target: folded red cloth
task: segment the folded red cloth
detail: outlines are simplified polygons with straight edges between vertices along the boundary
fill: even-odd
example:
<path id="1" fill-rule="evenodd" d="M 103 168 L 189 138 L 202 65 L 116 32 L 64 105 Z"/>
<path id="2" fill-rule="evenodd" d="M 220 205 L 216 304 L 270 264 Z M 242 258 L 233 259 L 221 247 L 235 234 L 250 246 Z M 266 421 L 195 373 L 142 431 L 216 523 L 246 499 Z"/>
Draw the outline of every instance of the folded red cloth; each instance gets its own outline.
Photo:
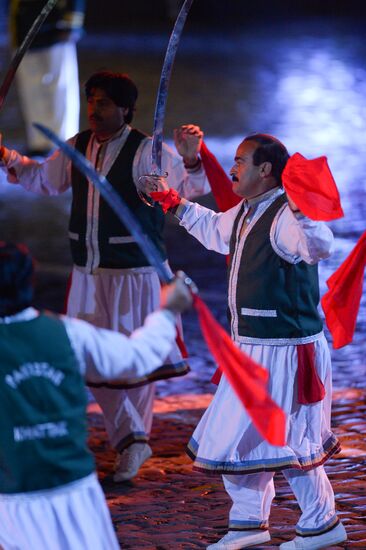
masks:
<path id="1" fill-rule="evenodd" d="M 318 221 L 327 221 L 339 218 L 344 216 L 340 201 L 340 196 L 333 177 L 330 170 L 325 156 L 309 160 L 304 157 L 299 153 L 295 153 L 288 160 L 282 174 L 282 180 L 284 188 L 288 196 L 292 199 L 303 214 L 312 219 Z"/>
<path id="2" fill-rule="evenodd" d="M 175 189 L 171 188 L 168 190 L 151 192 L 150 195 L 153 200 L 159 202 L 162 208 L 165 214 L 169 209 L 179 205 L 181 201 L 181 197 Z"/>

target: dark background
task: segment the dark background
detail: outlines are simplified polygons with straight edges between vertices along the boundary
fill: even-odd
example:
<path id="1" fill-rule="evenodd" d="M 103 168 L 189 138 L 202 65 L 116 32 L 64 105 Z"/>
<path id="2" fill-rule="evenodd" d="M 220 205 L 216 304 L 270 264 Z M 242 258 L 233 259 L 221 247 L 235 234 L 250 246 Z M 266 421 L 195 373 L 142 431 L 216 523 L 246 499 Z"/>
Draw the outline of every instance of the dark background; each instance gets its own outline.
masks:
<path id="1" fill-rule="evenodd" d="M 242 0 L 194 0 L 187 23 L 188 28 L 221 27 L 228 25 L 235 28 L 251 25 L 257 21 L 261 23 L 267 21 L 325 17 L 325 23 L 348 19 L 352 19 L 355 26 L 364 25 L 364 19 L 366 15 L 366 1 L 359 0 L 257 0 L 253 2 Z M 171 22 L 182 3 L 182 0 L 86 0 L 87 5 L 85 26 L 87 31 L 112 30 L 132 30 L 142 26 L 147 29 L 160 28 L 170 28 Z M 0 0 L 0 19 L 2 39 L 4 39 L 9 0 Z"/>
<path id="2" fill-rule="evenodd" d="M 192 6 L 189 18 L 189 25 L 222 25 L 226 23 L 237 25 L 244 25 L 248 23 L 248 17 L 252 20 L 258 19 L 289 18 L 325 16 L 335 18 L 356 17 L 366 14 L 366 4 L 364 0 L 353 0 L 349 1 L 337 0 L 257 0 L 253 2 L 242 0 L 195 0 Z M 110 0 L 103 3 L 99 0 L 87 0 L 87 27 L 96 29 L 106 26 L 113 28 L 122 28 L 143 22 L 147 24 L 162 24 L 169 19 L 167 9 L 170 0 L 136 0 L 132 1 Z M 103 6 L 103 17 L 101 17 L 101 6 Z M 176 5 L 182 5 L 177 0 Z"/>

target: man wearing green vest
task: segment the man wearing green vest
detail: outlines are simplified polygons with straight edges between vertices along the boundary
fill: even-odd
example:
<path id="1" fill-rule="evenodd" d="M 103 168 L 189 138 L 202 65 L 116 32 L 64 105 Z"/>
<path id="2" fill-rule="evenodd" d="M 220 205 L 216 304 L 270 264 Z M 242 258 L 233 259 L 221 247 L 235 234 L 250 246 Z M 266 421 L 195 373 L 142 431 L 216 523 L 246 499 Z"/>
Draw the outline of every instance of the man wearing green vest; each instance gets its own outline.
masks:
<path id="1" fill-rule="evenodd" d="M 334 236 L 324 223 L 313 221 L 305 216 L 284 192 L 281 176 L 289 157 L 286 147 L 274 137 L 263 134 L 254 134 L 245 138 L 236 151 L 235 163 L 231 170 L 233 190 L 242 200 L 235 206 L 225 212 L 218 213 L 178 197 L 170 191 L 167 198 L 161 196 L 162 203 L 173 211 L 183 227 L 207 248 L 229 256 L 228 299 L 231 336 L 243 351 L 269 371 L 269 387 L 271 396 L 287 415 L 286 444 L 282 447 L 272 446 L 262 438 L 226 378 L 222 376 L 214 398 L 197 427 L 189 443 L 189 453 L 198 471 L 222 475 L 225 487 L 233 502 L 229 517 L 228 533 L 219 541 L 208 546 L 210 550 L 239 549 L 261 544 L 271 540 L 268 528 L 271 503 L 275 494 L 273 480 L 275 471 L 283 471 L 298 501 L 302 514 L 296 527 L 296 538 L 279 546 L 282 550 L 321 549 L 347 540 L 346 533 L 336 514 L 333 491 L 323 467 L 324 462 L 339 450 L 339 442 L 330 429 L 331 395 L 331 365 L 329 351 L 318 312 L 319 294 L 317 263 L 331 254 Z M 150 178 L 146 191 L 151 192 L 157 184 L 157 178 Z M 161 178 L 158 186 L 166 189 L 166 182 Z"/>
<path id="2" fill-rule="evenodd" d="M 36 193 L 57 195 L 72 187 L 73 195 L 69 228 L 69 237 L 74 266 L 67 308 L 68 315 L 86 320 L 99 327 L 112 329 L 127 335 L 142 324 L 146 316 L 158 306 L 160 294 L 160 283 L 156 272 L 142 253 L 133 237 L 99 193 L 72 165 L 62 151 L 57 151 L 42 164 L 4 148 L 0 150 L 2 167 L 8 174 L 8 180 Z M 69 142 L 85 155 L 97 170 L 105 176 L 130 208 L 163 257 L 167 258 L 163 235 L 164 216 L 160 207 L 152 208 L 143 202 L 138 193 L 139 177 L 151 171 L 151 138 L 129 125 L 132 120 L 138 93 L 135 85 L 128 75 L 104 71 L 92 75 L 85 84 L 90 129 L 71 138 Z M 97 384 L 91 389 L 103 412 L 111 445 L 118 451 L 114 481 L 119 482 L 134 478 L 142 463 L 150 457 L 151 451 L 148 441 L 152 422 L 152 411 L 155 388 L 147 377 L 144 384 L 131 386 Z M 162 169 L 167 172 L 169 184 L 183 196 L 194 197 L 209 192 L 209 186 L 198 155 L 203 134 L 197 126 L 189 125 L 180 128 L 176 134 L 176 142 L 180 155 L 164 144 L 162 155 Z M 178 345 L 174 345 L 160 372 L 166 378 L 187 373 L 188 369 Z"/>
<path id="3" fill-rule="evenodd" d="M 180 278 L 164 289 L 161 309 L 149 315 L 143 327 L 132 334 L 130 338 L 112 331 L 96 328 L 84 321 L 40 312 L 31 307 L 33 270 L 32 259 L 24 246 L 0 242 L 0 548 L 30 550 L 115 550 L 119 548 L 104 497 L 95 472 L 94 460 L 87 447 L 85 377 L 98 382 L 104 379 L 140 379 L 159 366 L 169 352 L 175 340 L 175 317 L 189 306 L 192 300 L 188 288 Z"/>

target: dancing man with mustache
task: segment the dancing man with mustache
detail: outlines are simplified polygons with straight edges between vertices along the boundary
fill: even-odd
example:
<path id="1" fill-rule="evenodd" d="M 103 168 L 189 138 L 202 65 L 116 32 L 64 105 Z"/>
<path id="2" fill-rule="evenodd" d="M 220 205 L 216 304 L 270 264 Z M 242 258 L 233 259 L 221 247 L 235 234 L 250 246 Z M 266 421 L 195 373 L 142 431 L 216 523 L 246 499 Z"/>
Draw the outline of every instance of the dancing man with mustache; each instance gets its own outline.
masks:
<path id="1" fill-rule="evenodd" d="M 329 426 L 332 396 L 330 355 L 317 307 L 319 301 L 318 262 L 330 256 L 333 246 L 333 234 L 323 221 L 310 220 L 284 191 L 283 184 L 286 166 L 294 161 L 280 140 L 265 134 L 248 135 L 239 145 L 231 171 L 232 189 L 239 199 L 236 206 L 219 213 L 179 197 L 175 191 L 168 189 L 164 178 L 150 177 L 146 182 L 146 191 L 167 210 L 173 212 L 184 228 L 207 248 L 229 256 L 228 299 L 231 335 L 240 349 L 269 371 L 269 394 L 287 415 L 285 446 L 274 446 L 263 439 L 226 377 L 222 375 L 214 398 L 195 430 L 188 446 L 196 470 L 210 474 L 222 474 L 225 489 L 232 500 L 227 532 L 221 540 L 208 546 L 210 550 L 238 550 L 270 541 L 269 523 L 270 509 L 275 493 L 273 479 L 275 471 L 282 471 L 291 487 L 302 512 L 296 527 L 296 538 L 280 545 L 283 550 L 316 550 L 343 542 L 347 538 L 345 530 L 336 513 L 333 489 L 322 465 L 339 449 L 339 442 Z M 313 172 L 310 177 L 315 183 L 325 179 L 324 172 Z M 257 415 L 267 414 L 262 409 Z"/>

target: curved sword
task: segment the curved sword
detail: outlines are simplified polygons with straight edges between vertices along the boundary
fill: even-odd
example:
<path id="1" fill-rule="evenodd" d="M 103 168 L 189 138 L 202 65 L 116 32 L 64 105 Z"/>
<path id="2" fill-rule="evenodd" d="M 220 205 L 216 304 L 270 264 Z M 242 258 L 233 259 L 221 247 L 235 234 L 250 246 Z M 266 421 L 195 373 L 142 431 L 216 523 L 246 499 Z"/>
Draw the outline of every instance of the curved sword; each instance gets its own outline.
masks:
<path id="1" fill-rule="evenodd" d="M 0 89 L 0 110 L 1 110 L 14 77 L 18 67 L 25 54 L 47 16 L 56 4 L 58 0 L 48 0 L 35 20 L 20 46 L 16 51 L 10 63 L 10 65 L 2 83 Z"/>
<path id="2" fill-rule="evenodd" d="M 169 83 L 176 53 L 187 16 L 193 1 L 194 0 L 185 0 L 177 17 L 173 30 L 171 34 L 166 52 L 161 75 L 158 91 L 155 110 L 154 121 L 151 158 L 152 170 L 152 175 L 163 175 L 161 165 L 163 135 L 163 131 Z"/>
<path id="3" fill-rule="evenodd" d="M 107 179 L 102 175 L 97 173 L 92 164 L 78 151 L 70 145 L 59 138 L 53 131 L 38 123 L 32 124 L 52 142 L 57 145 L 79 170 L 84 175 L 92 182 L 109 205 L 114 211 L 123 224 L 126 226 L 145 255 L 150 264 L 155 268 L 162 282 L 167 283 L 171 282 L 173 278 L 162 257 L 149 237 L 143 231 L 141 226 L 129 209 Z"/>

